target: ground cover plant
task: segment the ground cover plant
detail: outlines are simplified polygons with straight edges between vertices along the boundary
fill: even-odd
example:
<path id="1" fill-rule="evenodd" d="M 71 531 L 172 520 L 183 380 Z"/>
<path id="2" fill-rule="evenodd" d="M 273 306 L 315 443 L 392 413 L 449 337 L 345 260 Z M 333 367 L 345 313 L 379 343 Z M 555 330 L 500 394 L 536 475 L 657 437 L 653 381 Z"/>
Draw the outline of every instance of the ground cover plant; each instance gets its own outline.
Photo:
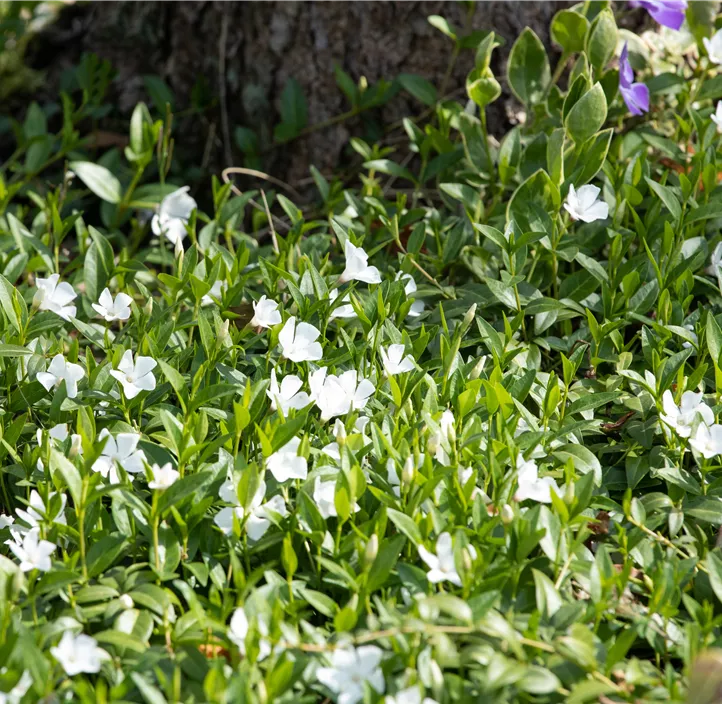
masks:
<path id="1" fill-rule="evenodd" d="M 429 20 L 459 50 L 476 51 L 465 102 L 443 99 L 419 76 L 405 75 L 397 85 L 427 105 L 420 119 L 407 119 L 402 147 L 352 140 L 362 164 L 356 181 L 314 172 L 315 204 L 301 209 L 282 187 L 239 191 L 228 174 L 210 177 L 213 197 L 202 207 L 173 173 L 172 115 L 138 104 L 130 122 L 128 147 L 91 154 L 82 128 L 101 114 L 108 70 L 89 56 L 54 112 L 34 104 L 14 130 L 16 142 L 0 177 L 0 506 L 0 701 L 157 702 L 569 702 L 717 701 L 722 685 L 720 642 L 722 602 L 722 424 L 722 262 L 719 148 L 722 129 L 722 24 L 716 3 L 639 2 L 637 9 L 589 1 L 558 12 L 550 31 L 562 54 L 554 69 L 539 38 L 527 29 L 513 43 L 505 76 L 493 76 L 489 61 L 500 40 L 493 32 L 464 37 L 440 16 Z M 504 81 L 521 105 L 520 122 L 498 141 L 487 133 L 485 113 Z M 661 26 L 638 36 L 616 25 L 627 11 L 646 12 Z M 362 104 L 367 87 L 340 78 L 353 105 Z"/>

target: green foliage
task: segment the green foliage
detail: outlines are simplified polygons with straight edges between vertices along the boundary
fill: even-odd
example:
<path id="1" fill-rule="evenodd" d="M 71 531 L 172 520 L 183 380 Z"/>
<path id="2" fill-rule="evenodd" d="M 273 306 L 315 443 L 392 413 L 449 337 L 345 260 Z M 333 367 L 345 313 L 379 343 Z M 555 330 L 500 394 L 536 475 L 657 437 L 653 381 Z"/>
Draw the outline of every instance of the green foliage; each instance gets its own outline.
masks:
<path id="1" fill-rule="evenodd" d="M 523 107 L 518 124 L 498 140 L 487 134 L 486 109 L 502 92 L 492 68 L 495 32 L 464 34 L 439 15 L 428 19 L 459 55 L 471 57 L 465 105 L 419 76 L 407 73 L 371 86 L 336 67 L 335 78 L 349 105 L 344 120 L 405 91 L 420 109 L 397 126 L 403 140 L 351 139 L 359 179 L 311 170 L 312 204 L 289 189 L 241 192 L 213 176 L 207 200 L 184 187 L 174 164 L 173 93 L 161 79 L 145 77 L 148 99 L 130 117 L 126 149 L 89 149 L 85 128 L 104 115 L 112 67 L 92 56 L 83 56 L 57 112 L 35 103 L 13 127 L 14 147 L 0 174 L 0 693 L 10 701 L 149 702 L 383 702 L 468 702 L 715 701 L 720 669 L 722 458 L 722 187 L 718 186 L 720 143 L 712 102 L 719 94 L 704 51 L 681 58 L 674 44 L 646 57 L 633 51 L 635 80 L 649 83 L 653 117 L 628 118 L 612 61 L 620 31 L 608 3 L 586 3 L 557 13 L 550 34 L 564 52 L 553 72 L 538 36 L 526 29 L 512 45 L 506 82 Z M 291 79 L 283 90 L 276 144 L 314 132 L 299 81 Z M 259 165 L 268 144 L 248 127 L 237 126 L 232 136 L 247 162 Z M 689 9 L 693 41 L 702 42 L 702 8 Z M 92 638 L 70 664 L 78 633 Z"/>

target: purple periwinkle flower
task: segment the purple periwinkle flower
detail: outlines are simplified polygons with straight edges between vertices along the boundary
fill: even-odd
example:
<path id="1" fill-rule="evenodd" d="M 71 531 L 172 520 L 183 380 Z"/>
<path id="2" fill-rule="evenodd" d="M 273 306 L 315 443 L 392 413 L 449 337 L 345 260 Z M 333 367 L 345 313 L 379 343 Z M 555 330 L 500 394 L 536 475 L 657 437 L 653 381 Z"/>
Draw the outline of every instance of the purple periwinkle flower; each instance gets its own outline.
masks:
<path id="1" fill-rule="evenodd" d="M 619 81 L 620 91 L 625 102 L 631 113 L 635 115 L 640 115 L 649 111 L 649 89 L 644 83 L 634 83 L 634 73 L 628 58 L 628 48 L 627 43 L 625 43 L 620 56 L 619 63 Z"/>
<path id="2" fill-rule="evenodd" d="M 628 4 L 631 7 L 636 8 L 640 7 L 646 9 L 653 19 L 661 25 L 674 30 L 679 30 L 684 21 L 687 7 L 687 0 L 630 0 Z"/>

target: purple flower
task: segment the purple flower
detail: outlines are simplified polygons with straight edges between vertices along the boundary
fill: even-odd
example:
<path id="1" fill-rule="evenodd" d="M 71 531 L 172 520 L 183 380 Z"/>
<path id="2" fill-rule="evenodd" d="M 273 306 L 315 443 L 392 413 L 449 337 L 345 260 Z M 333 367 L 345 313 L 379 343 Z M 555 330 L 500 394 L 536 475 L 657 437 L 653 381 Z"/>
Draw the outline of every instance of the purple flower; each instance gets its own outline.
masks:
<path id="1" fill-rule="evenodd" d="M 679 30 L 684 21 L 687 7 L 687 0 L 630 0 L 628 4 L 631 7 L 636 8 L 640 7 L 646 9 L 655 21 L 664 26 L 674 30 Z"/>
<path id="2" fill-rule="evenodd" d="M 620 91 L 625 102 L 631 113 L 635 115 L 640 115 L 649 111 L 649 89 L 644 83 L 634 83 L 634 73 L 628 58 L 628 48 L 627 43 L 625 43 L 620 56 L 619 63 L 619 81 Z"/>

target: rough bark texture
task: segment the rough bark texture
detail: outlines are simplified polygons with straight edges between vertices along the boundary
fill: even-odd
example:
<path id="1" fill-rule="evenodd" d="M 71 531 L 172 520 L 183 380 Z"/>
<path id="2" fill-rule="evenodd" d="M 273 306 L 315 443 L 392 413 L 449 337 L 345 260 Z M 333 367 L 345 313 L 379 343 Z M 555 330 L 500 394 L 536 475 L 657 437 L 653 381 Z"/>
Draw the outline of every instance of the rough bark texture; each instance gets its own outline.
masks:
<path id="1" fill-rule="evenodd" d="M 174 91 L 180 112 L 190 104 L 193 87 L 201 83 L 218 96 L 225 87 L 225 126 L 221 100 L 201 117 L 178 121 L 176 135 L 180 148 L 195 153 L 211 171 L 242 159 L 230 135 L 237 124 L 255 129 L 267 143 L 278 120 L 279 98 L 289 76 L 299 80 L 307 99 L 309 125 L 325 121 L 348 109 L 348 102 L 335 83 L 333 65 L 338 62 L 355 81 L 364 75 L 370 84 L 383 77 L 390 80 L 400 73 L 416 73 L 463 100 L 464 80 L 473 63 L 473 51 L 464 51 L 445 80 L 452 49 L 451 41 L 427 22 L 428 15 L 441 14 L 456 27 L 468 30 L 493 29 L 508 42 L 496 55 L 494 70 L 499 76 L 512 42 L 526 25 L 531 26 L 549 48 L 549 20 L 565 2 L 483 2 L 473 5 L 451 2 L 100 2 L 68 8 L 59 22 L 41 38 L 35 64 L 45 66 L 51 78 L 78 59 L 81 52 L 90 51 L 110 60 L 117 72 L 113 100 L 121 112 L 130 112 L 138 100 L 147 100 L 142 75 L 155 73 L 163 77 Z M 403 92 L 377 112 L 317 131 L 264 155 L 264 168 L 293 184 L 307 178 L 311 163 L 326 172 L 342 163 L 349 136 L 370 130 L 370 117 L 378 125 L 389 125 L 404 116 L 421 113 L 423 106 Z M 508 101 L 506 93 L 490 110 L 491 131 L 506 129 Z"/>

